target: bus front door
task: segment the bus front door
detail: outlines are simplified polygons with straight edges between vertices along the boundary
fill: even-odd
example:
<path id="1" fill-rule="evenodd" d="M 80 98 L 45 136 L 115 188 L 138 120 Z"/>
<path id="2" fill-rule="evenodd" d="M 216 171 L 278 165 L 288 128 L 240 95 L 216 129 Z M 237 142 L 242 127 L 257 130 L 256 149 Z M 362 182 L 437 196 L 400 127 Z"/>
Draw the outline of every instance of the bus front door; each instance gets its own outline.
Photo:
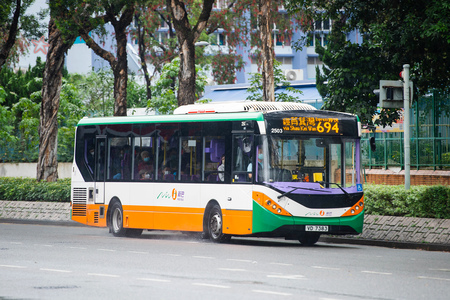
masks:
<path id="1" fill-rule="evenodd" d="M 105 204 L 105 192 L 104 194 L 105 186 L 106 162 L 106 136 L 97 136 L 96 138 L 95 155 L 95 159 L 96 163 L 95 167 L 94 194 L 94 204 Z"/>

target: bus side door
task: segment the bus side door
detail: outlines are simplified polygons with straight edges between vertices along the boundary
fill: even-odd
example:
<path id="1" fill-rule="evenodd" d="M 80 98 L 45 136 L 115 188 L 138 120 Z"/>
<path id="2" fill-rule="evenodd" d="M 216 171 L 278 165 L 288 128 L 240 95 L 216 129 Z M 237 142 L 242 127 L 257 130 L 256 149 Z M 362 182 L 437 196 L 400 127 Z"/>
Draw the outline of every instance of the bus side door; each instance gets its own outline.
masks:
<path id="1" fill-rule="evenodd" d="M 96 165 L 95 165 L 94 188 L 94 204 L 105 204 L 105 186 L 106 164 L 106 136 L 96 136 L 95 155 L 95 159 Z"/>

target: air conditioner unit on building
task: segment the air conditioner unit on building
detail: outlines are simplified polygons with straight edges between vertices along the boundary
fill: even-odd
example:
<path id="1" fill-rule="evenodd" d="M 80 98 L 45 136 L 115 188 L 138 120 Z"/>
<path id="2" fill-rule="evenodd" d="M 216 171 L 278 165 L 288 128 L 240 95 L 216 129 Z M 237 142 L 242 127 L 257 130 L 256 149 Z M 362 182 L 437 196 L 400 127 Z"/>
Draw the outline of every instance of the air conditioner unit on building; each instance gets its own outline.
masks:
<path id="1" fill-rule="evenodd" d="M 284 71 L 284 74 L 286 78 L 286 80 L 290 81 L 303 80 L 303 70 L 301 69 L 288 69 Z"/>

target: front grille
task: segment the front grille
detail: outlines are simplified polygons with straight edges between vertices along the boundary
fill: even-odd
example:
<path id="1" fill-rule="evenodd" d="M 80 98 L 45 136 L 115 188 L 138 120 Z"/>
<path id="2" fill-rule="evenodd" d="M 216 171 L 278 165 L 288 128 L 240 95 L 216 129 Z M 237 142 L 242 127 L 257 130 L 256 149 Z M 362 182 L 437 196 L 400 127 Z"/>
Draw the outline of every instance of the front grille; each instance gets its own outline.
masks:
<path id="1" fill-rule="evenodd" d="M 73 188 L 72 193 L 72 215 L 75 216 L 86 216 L 86 212 L 87 194 L 87 188 Z"/>

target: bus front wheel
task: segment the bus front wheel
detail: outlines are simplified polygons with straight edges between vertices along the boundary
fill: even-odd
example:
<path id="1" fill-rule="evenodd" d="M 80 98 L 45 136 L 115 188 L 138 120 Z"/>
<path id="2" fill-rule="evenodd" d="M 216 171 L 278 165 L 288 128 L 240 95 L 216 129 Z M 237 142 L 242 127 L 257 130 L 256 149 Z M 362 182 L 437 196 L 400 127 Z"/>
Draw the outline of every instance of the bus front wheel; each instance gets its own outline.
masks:
<path id="1" fill-rule="evenodd" d="M 223 242 L 229 241 L 230 240 L 230 236 L 223 234 L 223 223 L 221 210 L 219 205 L 215 204 L 211 209 L 209 212 L 208 223 L 208 233 L 211 241 L 218 243 Z"/>

